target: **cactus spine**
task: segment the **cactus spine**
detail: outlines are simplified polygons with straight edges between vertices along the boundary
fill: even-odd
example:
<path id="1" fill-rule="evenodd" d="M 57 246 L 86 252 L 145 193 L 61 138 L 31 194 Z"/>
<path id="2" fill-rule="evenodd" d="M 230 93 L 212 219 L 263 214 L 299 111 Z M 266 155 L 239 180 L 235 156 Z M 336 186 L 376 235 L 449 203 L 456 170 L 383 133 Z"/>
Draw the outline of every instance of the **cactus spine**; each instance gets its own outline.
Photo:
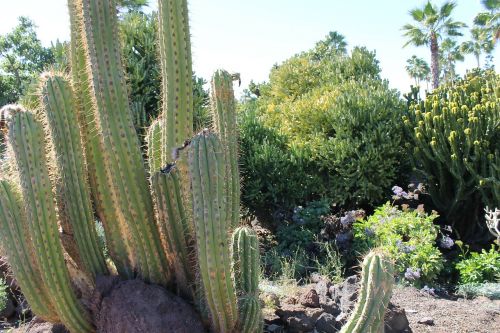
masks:
<path id="1" fill-rule="evenodd" d="M 235 327 L 238 316 L 235 290 L 232 279 L 230 265 L 230 258 L 227 234 L 230 222 L 227 218 L 227 204 L 225 199 L 224 164 L 224 158 L 220 141 L 215 135 L 207 132 L 202 132 L 192 139 L 189 149 L 189 167 L 192 185 L 193 205 L 193 215 L 196 233 L 198 260 L 202 284 L 207 305 L 210 311 L 213 329 L 217 332 L 231 332 Z"/>
<path id="2" fill-rule="evenodd" d="M 57 171 L 62 180 L 62 192 L 59 199 L 64 202 L 65 213 L 72 226 L 80 257 L 82 259 L 85 270 L 93 276 L 98 274 L 103 275 L 107 274 L 107 269 L 103 254 L 97 242 L 97 238 L 92 207 L 90 200 L 90 192 L 86 177 L 86 172 L 77 117 L 75 110 L 73 92 L 69 83 L 66 79 L 59 75 L 49 75 L 45 76 L 42 85 L 42 100 L 57 161 Z M 60 219 L 63 212 L 59 211 Z"/>
<path id="3" fill-rule="evenodd" d="M 72 290 L 68 271 L 65 265 L 62 246 L 59 238 L 56 211 L 53 195 L 45 158 L 44 136 L 41 126 L 34 118 L 32 114 L 24 112 L 16 114 L 11 121 L 9 129 L 9 141 L 15 156 L 24 200 L 26 201 L 26 210 L 30 236 L 34 244 L 36 261 L 38 262 L 43 281 L 52 300 L 58 316 L 70 330 L 77 332 L 92 332 L 93 328 L 86 312 L 78 302 Z"/>
<path id="4" fill-rule="evenodd" d="M 84 30 L 84 46 L 86 51 L 95 113 L 95 119 L 105 148 L 103 152 L 108 189 L 113 191 L 112 195 L 120 222 L 128 232 L 125 236 L 130 239 L 131 247 L 129 255 L 136 271 L 147 281 L 168 285 L 170 278 L 169 267 L 154 218 L 152 201 L 139 143 L 128 102 L 127 91 L 119 49 L 119 38 L 117 27 L 116 7 L 113 0 L 82 0 L 82 7 Z"/>
<path id="5" fill-rule="evenodd" d="M 236 289 L 239 297 L 240 319 L 239 323 L 241 332 L 246 333 L 256 333 L 262 331 L 263 321 L 258 295 L 258 289 L 260 270 L 259 244 L 257 234 L 251 228 L 245 227 L 240 227 L 235 230 L 233 234 L 232 241 L 233 269 L 235 280 Z"/>
<path id="6" fill-rule="evenodd" d="M 213 76 L 211 84 L 212 89 L 211 94 L 212 111 L 214 120 L 215 130 L 219 135 L 224 148 L 226 171 L 225 171 L 227 186 L 228 217 L 230 218 L 232 228 L 236 227 L 239 223 L 240 203 L 240 182 L 238 166 L 238 137 L 236 121 L 236 110 L 233 86 L 234 77 L 226 71 L 222 70 L 218 70 Z"/>
<path id="7" fill-rule="evenodd" d="M 71 31 L 71 71 L 73 84 L 75 91 L 76 102 L 81 128 L 81 132 L 87 165 L 89 182 L 96 211 L 103 224 L 106 236 L 107 244 L 110 254 L 118 272 L 123 278 L 130 278 L 134 277 L 132 264 L 129 254 L 131 252 L 129 243 L 127 225 L 123 224 L 116 209 L 112 191 L 108 186 L 106 170 L 104 160 L 104 148 L 101 142 L 96 122 L 94 118 L 94 110 L 90 86 L 90 80 L 87 70 L 87 58 L 83 45 L 83 28 L 81 5 L 80 0 L 68 0 Z"/>
<path id="8" fill-rule="evenodd" d="M 46 321 L 58 321 L 58 317 L 56 313 L 48 292 L 45 287 L 41 278 L 40 270 L 35 258 L 35 250 L 29 236 L 27 221 L 22 210 L 20 202 L 20 195 L 12 184 L 7 181 L 3 180 L 0 183 L 0 238 L 14 274 L 22 290 L 32 309 L 32 311 Z"/>
<path id="9" fill-rule="evenodd" d="M 151 175 L 161 170 L 162 169 L 161 152 L 161 134 L 162 136 L 161 127 L 161 121 L 158 119 L 152 122 L 152 123 L 148 129 L 146 136 L 147 151 L 148 159 L 149 171 Z"/>
<path id="10" fill-rule="evenodd" d="M 358 301 L 348 321 L 341 330 L 341 333 L 374 333 L 383 332 L 384 328 L 384 315 L 392 294 L 392 288 L 394 283 L 393 272 L 393 264 L 386 259 L 385 256 L 376 251 L 371 251 L 365 258 L 362 265 L 361 288 Z"/>

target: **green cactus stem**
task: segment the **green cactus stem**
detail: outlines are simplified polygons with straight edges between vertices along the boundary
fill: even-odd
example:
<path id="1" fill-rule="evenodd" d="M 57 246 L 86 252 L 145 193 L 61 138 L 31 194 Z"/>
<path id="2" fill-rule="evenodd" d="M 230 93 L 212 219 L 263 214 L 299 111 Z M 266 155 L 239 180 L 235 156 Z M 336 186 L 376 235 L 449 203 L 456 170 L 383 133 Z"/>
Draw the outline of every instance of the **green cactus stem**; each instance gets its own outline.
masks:
<path id="1" fill-rule="evenodd" d="M 35 251 L 28 232 L 28 225 L 21 204 L 21 196 L 13 185 L 5 180 L 0 180 L 0 239 L 15 277 L 33 312 L 42 319 L 48 321 L 57 322 L 58 318 L 48 292 L 41 278 L 41 274 L 34 255 Z"/>
<path id="2" fill-rule="evenodd" d="M 259 299 L 259 291 L 258 286 L 259 282 L 260 268 L 259 244 L 257 235 L 254 230 L 248 227 L 239 227 L 233 233 L 232 242 L 233 270 L 236 288 L 239 299 L 240 316 L 239 321 L 239 328 L 241 332 L 248 333 L 262 332 L 263 319 Z"/>
<path id="3" fill-rule="evenodd" d="M 230 222 L 227 217 L 227 204 L 225 198 L 225 179 L 224 174 L 225 170 L 223 150 L 219 139 L 214 134 L 204 131 L 194 137 L 189 145 L 189 167 L 192 187 L 193 205 L 193 212 L 196 234 L 197 253 L 202 287 L 205 293 L 205 298 L 212 322 L 212 327 L 215 332 L 232 332 L 238 320 L 238 313 L 235 289 L 231 274 L 229 246 L 227 232 Z"/>
<path id="4" fill-rule="evenodd" d="M 43 77 L 41 91 L 42 101 L 57 162 L 57 173 L 61 180 L 61 192 L 58 200 L 63 201 L 64 212 L 60 211 L 59 216 L 64 213 L 72 226 L 80 257 L 83 262 L 85 270 L 93 276 L 107 274 L 108 272 L 103 253 L 98 244 L 93 212 L 90 197 L 90 191 L 86 176 L 86 171 L 77 117 L 75 110 L 73 91 L 67 79 L 59 74 L 51 74 Z"/>
<path id="5" fill-rule="evenodd" d="M 115 209 L 113 191 L 109 188 L 104 159 L 104 148 L 98 134 L 97 124 L 94 118 L 94 110 L 89 77 L 87 70 L 87 58 L 83 45 L 83 25 L 81 7 L 77 0 L 68 0 L 68 5 L 70 17 L 71 45 L 71 69 L 72 81 L 75 92 L 76 104 L 81 128 L 81 132 L 87 165 L 88 177 L 93 200 L 97 214 L 103 225 L 110 256 L 120 276 L 124 278 L 133 278 L 133 265 L 129 257 L 130 249 L 129 239 L 125 236 L 130 233 L 126 224 L 119 222 L 123 221 L 119 216 L 119 211 Z"/>
<path id="6" fill-rule="evenodd" d="M 161 120 L 157 119 L 152 122 L 152 123 L 148 129 L 146 137 L 147 150 L 149 170 L 150 174 L 152 175 L 162 169 L 161 148 Z"/>
<path id="7" fill-rule="evenodd" d="M 190 41 L 187 0 L 158 0 L 159 46 L 162 77 L 162 99 L 163 103 L 162 112 L 163 140 L 162 164 L 166 165 L 176 160 L 175 152 L 177 148 L 183 146 L 185 141 L 193 135 L 193 103 L 191 46 Z"/>
<path id="8" fill-rule="evenodd" d="M 384 326 L 384 315 L 391 297 L 394 282 L 393 273 L 393 265 L 384 255 L 377 251 L 371 251 L 365 258 L 362 265 L 361 288 L 358 301 L 347 323 L 342 328 L 341 333 L 374 333 L 383 332 Z"/>
<path id="9" fill-rule="evenodd" d="M 44 135 L 42 127 L 34 118 L 32 114 L 25 112 L 16 114 L 11 121 L 9 128 L 9 143 L 14 154 L 25 204 L 29 235 L 34 245 L 34 256 L 39 266 L 41 275 L 57 314 L 66 327 L 75 332 L 93 332 L 94 329 L 87 313 L 79 303 L 72 289 L 68 271 L 65 264 L 62 246 L 59 237 L 55 203 L 45 158 Z"/>
<path id="10" fill-rule="evenodd" d="M 240 180 L 238 166 L 238 136 L 236 120 L 236 110 L 233 86 L 234 76 L 223 70 L 217 70 L 213 76 L 211 83 L 211 97 L 212 111 L 214 120 L 215 130 L 219 135 L 223 145 L 226 163 L 227 195 L 227 199 L 229 211 L 228 215 L 231 221 L 231 226 L 234 228 L 239 225 L 240 217 Z"/>
<path id="11" fill-rule="evenodd" d="M 95 110 L 95 119 L 104 148 L 102 151 L 108 189 L 113 192 L 112 197 L 120 220 L 119 224 L 128 227 L 126 236 L 130 241 L 129 256 L 136 272 L 147 281 L 165 285 L 169 284 L 171 276 L 154 217 L 153 206 L 146 173 L 138 139 L 134 126 L 128 100 L 126 84 L 121 60 L 115 0 L 81 0 L 84 30 L 84 47 L 86 51 L 89 77 L 91 81 L 91 88 Z"/>
<path id="12" fill-rule="evenodd" d="M 188 220 L 186 216 L 181 194 L 181 188 L 179 174 L 175 164 L 171 164 L 161 171 L 155 173 L 152 177 L 152 188 L 160 229 L 169 249 L 171 263 L 174 269 L 177 287 L 181 295 L 188 298 L 193 299 L 193 288 L 195 280 L 195 273 L 193 265 L 194 260 L 193 256 L 194 239 L 189 231 Z"/>

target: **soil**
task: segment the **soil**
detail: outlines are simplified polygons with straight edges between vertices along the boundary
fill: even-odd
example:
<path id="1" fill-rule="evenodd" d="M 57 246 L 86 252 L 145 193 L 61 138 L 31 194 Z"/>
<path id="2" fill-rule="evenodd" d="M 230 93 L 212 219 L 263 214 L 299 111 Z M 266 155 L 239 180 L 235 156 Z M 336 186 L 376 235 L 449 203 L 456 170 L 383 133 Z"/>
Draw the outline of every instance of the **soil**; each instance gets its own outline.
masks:
<path id="1" fill-rule="evenodd" d="M 467 299 L 438 294 L 436 297 L 412 287 L 397 287 L 394 292 L 391 302 L 405 309 L 408 320 L 413 333 L 425 333 L 429 332 L 436 333 L 495 333 L 500 332 L 500 300 L 491 300 L 485 297 L 479 297 L 472 299 Z M 433 324 L 426 324 L 417 322 L 427 319 L 432 319 Z"/>

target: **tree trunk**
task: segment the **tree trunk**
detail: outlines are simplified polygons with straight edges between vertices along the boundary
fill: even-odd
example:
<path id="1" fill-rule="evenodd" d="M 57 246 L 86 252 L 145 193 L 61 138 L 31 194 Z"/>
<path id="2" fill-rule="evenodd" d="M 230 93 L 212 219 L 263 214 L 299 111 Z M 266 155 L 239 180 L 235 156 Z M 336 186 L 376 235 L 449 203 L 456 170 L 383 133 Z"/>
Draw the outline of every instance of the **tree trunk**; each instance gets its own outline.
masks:
<path id="1" fill-rule="evenodd" d="M 477 68 L 480 68 L 480 54 L 476 53 L 478 54 L 475 54 L 476 59 L 477 63 Z"/>
<path id="2" fill-rule="evenodd" d="M 436 89 L 439 85 L 439 49 L 437 37 L 435 33 L 432 33 L 430 38 L 431 60 L 432 83 L 433 90 L 434 89 Z"/>

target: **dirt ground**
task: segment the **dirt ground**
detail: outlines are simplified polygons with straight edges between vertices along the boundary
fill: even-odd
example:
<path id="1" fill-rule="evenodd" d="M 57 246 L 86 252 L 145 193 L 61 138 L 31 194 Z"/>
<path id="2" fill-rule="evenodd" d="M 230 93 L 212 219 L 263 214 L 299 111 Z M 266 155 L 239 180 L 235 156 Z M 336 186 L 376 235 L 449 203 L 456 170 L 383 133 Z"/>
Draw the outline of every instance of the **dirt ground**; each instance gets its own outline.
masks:
<path id="1" fill-rule="evenodd" d="M 443 296 L 433 296 L 412 287 L 397 287 L 392 298 L 393 303 L 405 309 L 413 333 L 500 333 L 500 300 L 491 300 L 485 297 L 478 297 L 474 299 L 467 299 Z M 426 317 L 433 320 L 433 325 L 417 323 Z"/>

